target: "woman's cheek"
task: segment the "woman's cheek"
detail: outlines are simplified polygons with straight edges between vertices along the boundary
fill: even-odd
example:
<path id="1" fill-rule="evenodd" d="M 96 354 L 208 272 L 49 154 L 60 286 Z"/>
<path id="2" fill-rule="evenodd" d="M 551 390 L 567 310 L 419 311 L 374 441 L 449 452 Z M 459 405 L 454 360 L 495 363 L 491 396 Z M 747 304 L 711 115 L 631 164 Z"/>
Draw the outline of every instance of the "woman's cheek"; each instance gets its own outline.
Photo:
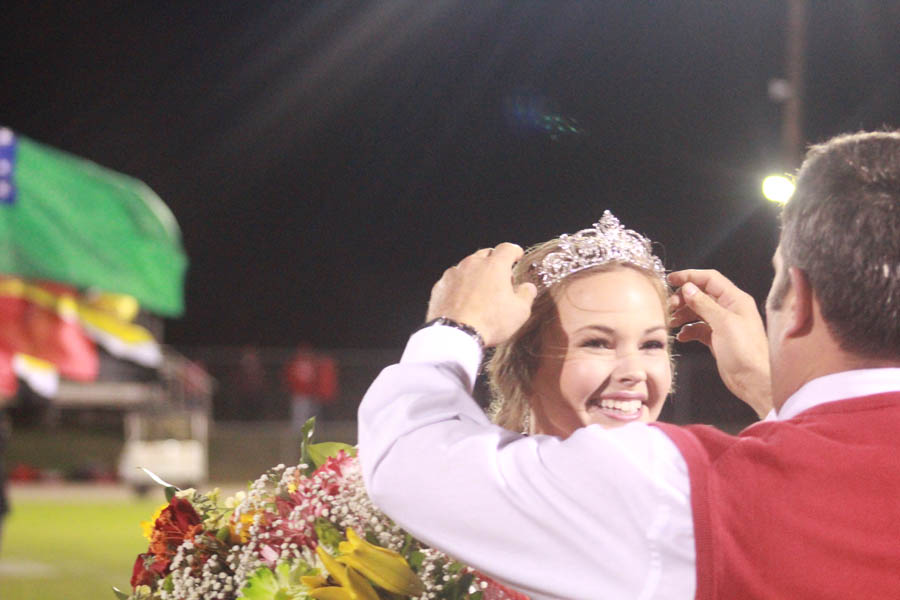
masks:
<path id="1" fill-rule="evenodd" d="M 568 398 L 582 400 L 594 393 L 608 377 L 610 368 L 602 360 L 586 358 L 567 361 L 564 367 L 561 387 Z"/>

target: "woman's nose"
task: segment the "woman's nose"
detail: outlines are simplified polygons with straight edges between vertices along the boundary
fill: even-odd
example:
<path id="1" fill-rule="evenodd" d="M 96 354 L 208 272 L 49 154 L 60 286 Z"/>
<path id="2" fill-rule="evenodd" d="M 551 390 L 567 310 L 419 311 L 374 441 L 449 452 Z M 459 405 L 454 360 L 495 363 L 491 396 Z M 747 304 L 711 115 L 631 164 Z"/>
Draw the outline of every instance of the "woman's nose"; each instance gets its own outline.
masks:
<path id="1" fill-rule="evenodd" d="M 632 352 L 618 357 L 617 362 L 612 374 L 615 379 L 619 381 L 633 383 L 641 382 L 646 380 L 646 370 L 638 352 Z"/>

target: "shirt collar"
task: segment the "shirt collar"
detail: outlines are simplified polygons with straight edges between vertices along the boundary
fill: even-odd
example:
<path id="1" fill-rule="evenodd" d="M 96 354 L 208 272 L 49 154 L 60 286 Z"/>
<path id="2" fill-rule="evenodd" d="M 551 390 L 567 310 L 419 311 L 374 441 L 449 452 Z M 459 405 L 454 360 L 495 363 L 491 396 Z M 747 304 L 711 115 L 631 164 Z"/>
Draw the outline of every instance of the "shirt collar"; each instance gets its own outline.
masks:
<path id="1" fill-rule="evenodd" d="M 856 397 L 860 397 L 900 390 L 900 368 L 877 368 L 847 371 L 827 375 L 811 380 L 790 396 L 775 416 L 775 420 L 783 420 L 791 418 L 806 410 L 825 403 Z"/>

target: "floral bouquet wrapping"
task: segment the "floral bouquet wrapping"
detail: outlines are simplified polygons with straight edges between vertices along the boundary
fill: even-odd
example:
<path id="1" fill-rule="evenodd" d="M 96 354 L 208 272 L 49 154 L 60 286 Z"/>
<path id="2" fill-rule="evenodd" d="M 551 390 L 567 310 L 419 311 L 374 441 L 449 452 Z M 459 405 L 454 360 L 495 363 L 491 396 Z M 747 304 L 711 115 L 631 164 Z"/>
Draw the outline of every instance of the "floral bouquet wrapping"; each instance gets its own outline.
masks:
<path id="1" fill-rule="evenodd" d="M 218 489 L 206 494 L 166 486 L 167 502 L 144 528 L 150 543 L 148 551 L 137 556 L 133 569 L 130 594 L 114 589 L 119 600 L 394 600 L 405 598 L 492 600 L 527 600 L 526 596 L 506 588 L 491 579 L 412 538 L 375 507 L 366 494 L 354 447 L 334 442 L 312 444 L 313 419 L 304 427 L 300 465 L 289 467 L 280 464 L 257 479 L 246 491 L 220 501 Z"/>

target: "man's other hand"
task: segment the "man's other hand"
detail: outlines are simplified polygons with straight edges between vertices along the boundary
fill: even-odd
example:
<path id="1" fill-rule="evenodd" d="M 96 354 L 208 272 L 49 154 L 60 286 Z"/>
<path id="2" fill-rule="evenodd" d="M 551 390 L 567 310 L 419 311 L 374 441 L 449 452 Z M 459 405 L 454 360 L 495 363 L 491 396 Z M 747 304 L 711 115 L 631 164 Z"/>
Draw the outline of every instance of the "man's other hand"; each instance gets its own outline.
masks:
<path id="1" fill-rule="evenodd" d="M 763 322 L 752 296 L 741 290 L 716 270 L 684 270 L 668 274 L 669 282 L 680 289 L 669 299 L 673 312 L 673 327 L 682 327 L 675 338 L 681 342 L 698 341 L 709 347 L 716 361 L 720 376 L 730 391 L 753 408 L 762 419 L 772 409 L 771 384 L 767 339 Z"/>
<path id="2" fill-rule="evenodd" d="M 536 295 L 536 287 L 530 282 L 514 287 L 512 281 L 512 266 L 523 254 L 522 248 L 512 243 L 502 243 L 494 248 L 482 249 L 465 258 L 457 265 L 446 270 L 441 278 L 432 289 L 426 320 L 445 317 L 471 326 L 481 335 L 486 346 L 491 347 L 508 339 L 529 317 L 532 303 Z"/>

